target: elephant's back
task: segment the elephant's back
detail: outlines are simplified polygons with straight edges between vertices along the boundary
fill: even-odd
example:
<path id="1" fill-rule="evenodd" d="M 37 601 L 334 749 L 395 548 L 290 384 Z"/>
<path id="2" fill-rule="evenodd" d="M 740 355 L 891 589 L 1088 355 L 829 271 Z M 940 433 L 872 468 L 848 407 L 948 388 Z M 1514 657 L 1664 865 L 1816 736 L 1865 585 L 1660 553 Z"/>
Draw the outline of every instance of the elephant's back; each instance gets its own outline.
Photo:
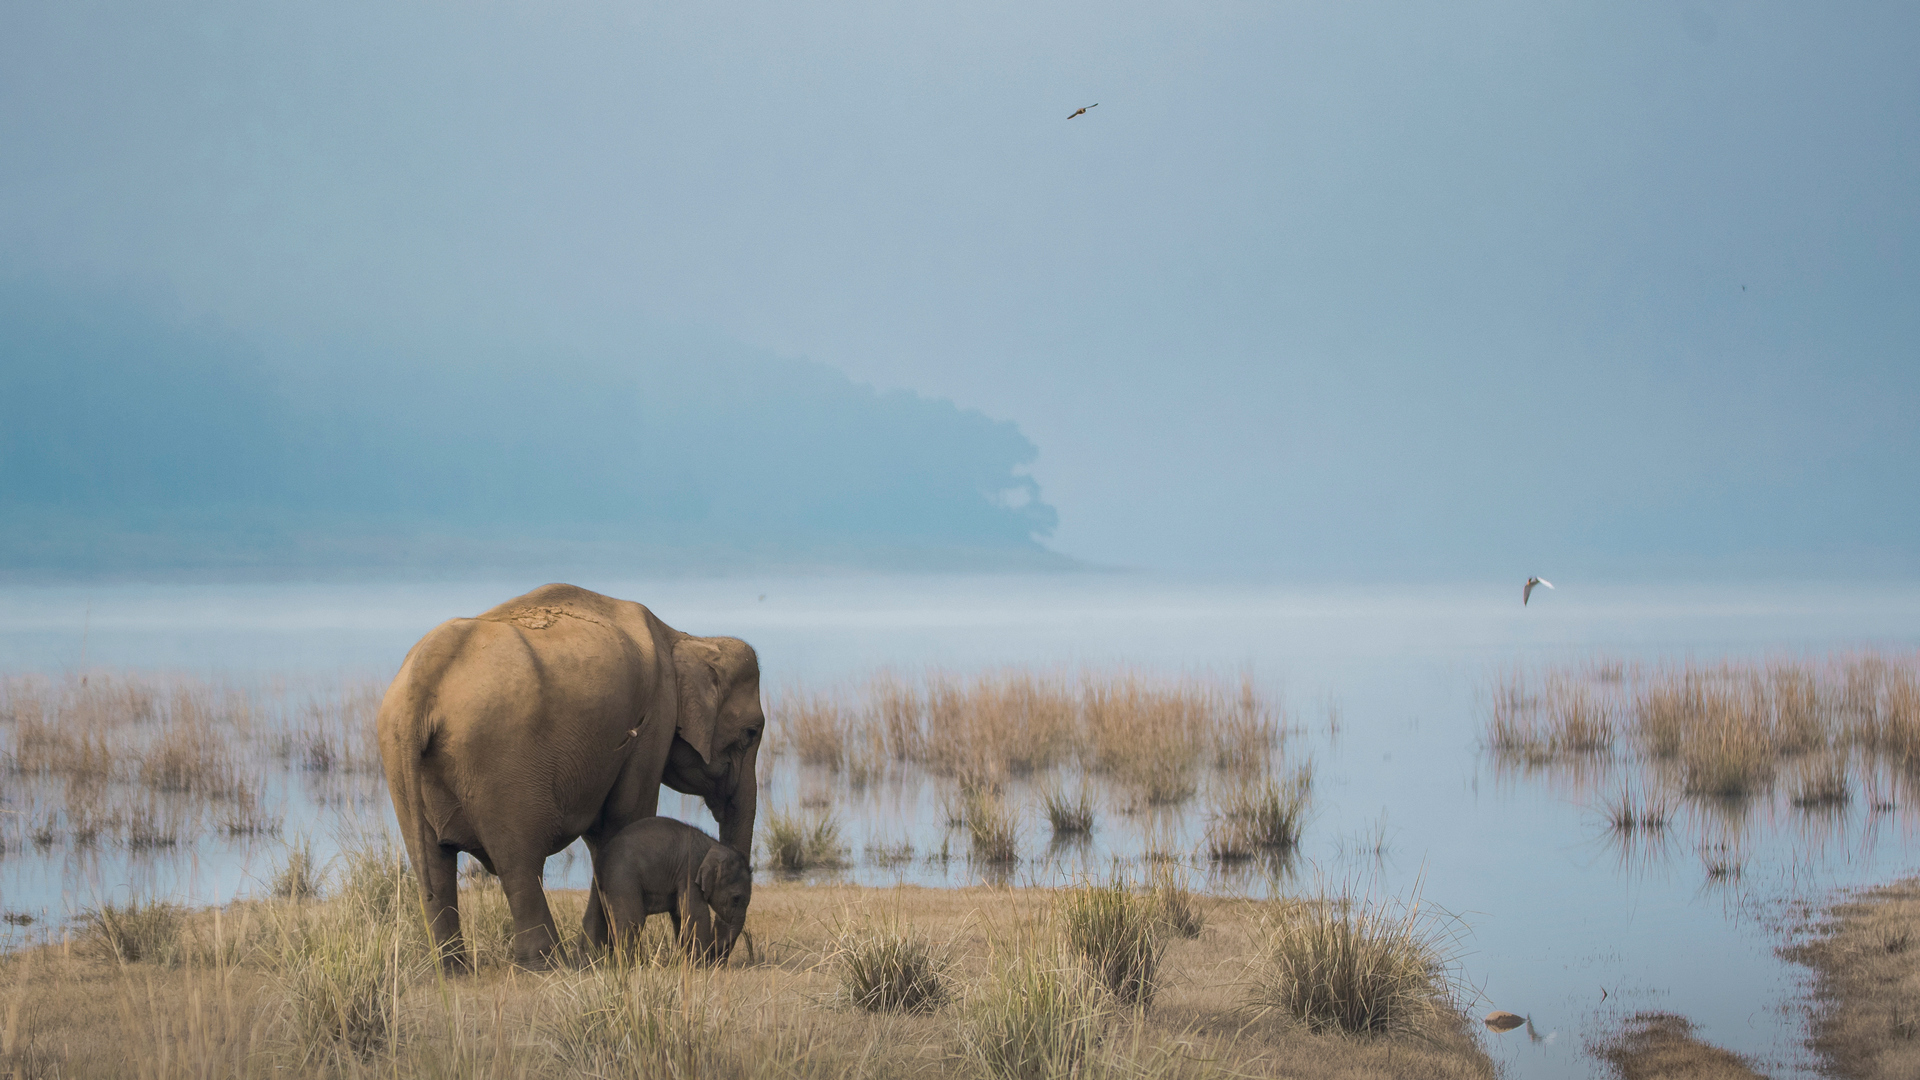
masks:
<path id="1" fill-rule="evenodd" d="M 422 678 L 431 678 L 430 707 L 422 718 L 432 744 L 455 760 L 500 762 L 503 768 L 545 775 L 569 761 L 569 773 L 588 761 L 611 765 L 649 705 L 658 682 L 653 645 L 597 619 L 522 612 L 510 618 L 455 620 L 438 628 L 417 647 Z"/>
<path id="2" fill-rule="evenodd" d="M 479 621 L 510 622 L 530 628 L 543 629 L 561 619 L 575 619 L 600 622 L 618 628 L 631 635 L 659 636 L 661 632 L 672 633 L 646 606 L 635 601 L 623 600 L 565 583 L 550 583 L 502 603 L 476 617 Z"/>

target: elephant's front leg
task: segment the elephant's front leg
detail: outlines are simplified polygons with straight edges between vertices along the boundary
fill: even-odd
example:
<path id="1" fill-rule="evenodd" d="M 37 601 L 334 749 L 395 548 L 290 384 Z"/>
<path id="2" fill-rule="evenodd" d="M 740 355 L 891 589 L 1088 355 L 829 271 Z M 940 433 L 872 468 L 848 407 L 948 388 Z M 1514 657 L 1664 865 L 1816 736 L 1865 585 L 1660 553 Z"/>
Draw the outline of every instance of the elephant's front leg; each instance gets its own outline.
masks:
<path id="1" fill-rule="evenodd" d="M 603 872 L 601 845 L 584 835 L 582 839 L 588 848 L 593 872 L 586 908 L 582 922 L 582 930 L 585 941 L 596 950 L 604 950 L 609 944 L 608 920 L 603 894 L 603 882 L 607 880 Z"/>

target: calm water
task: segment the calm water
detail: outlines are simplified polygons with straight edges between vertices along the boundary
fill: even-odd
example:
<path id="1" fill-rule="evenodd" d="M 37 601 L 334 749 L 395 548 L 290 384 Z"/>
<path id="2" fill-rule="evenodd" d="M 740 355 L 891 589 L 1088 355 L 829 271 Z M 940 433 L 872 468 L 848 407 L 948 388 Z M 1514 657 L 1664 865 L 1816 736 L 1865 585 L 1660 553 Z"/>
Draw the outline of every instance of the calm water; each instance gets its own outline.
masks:
<path id="1" fill-rule="evenodd" d="M 1252 673 L 1296 726 L 1285 754 L 1315 763 L 1315 805 L 1299 862 L 1278 880 L 1258 871 L 1194 879 L 1214 889 L 1260 893 L 1352 884 L 1381 896 L 1420 895 L 1463 920 L 1461 971 L 1483 996 L 1473 1007 L 1531 1014 L 1536 1032 L 1487 1037 L 1515 1077 L 1579 1077 L 1601 1073 L 1582 1045 L 1636 1010 L 1666 1008 L 1696 1020 L 1706 1039 L 1755 1055 L 1776 1075 L 1805 1074 L 1803 972 L 1775 958 L 1781 920 L 1834 890 L 1911 873 L 1918 854 L 1907 807 L 1875 812 L 1859 797 L 1848 811 L 1823 817 L 1763 804 L 1747 820 L 1736 876 L 1708 873 L 1725 854 L 1700 849 L 1693 827 L 1675 827 L 1667 844 L 1625 852 L 1608 840 L 1590 792 L 1497 770 L 1478 746 L 1488 681 L 1500 669 L 1584 661 L 1597 654 L 1633 660 L 1803 655 L 1863 647 L 1908 651 L 1920 646 L 1920 586 L 1584 587 L 1568 580 L 1523 610 L 1515 582 L 1424 588 L 1298 588 L 1242 582 L 1092 574 L 1042 577 L 879 576 L 645 582 L 583 579 L 580 584 L 645 602 L 681 630 L 741 635 L 758 647 L 769 687 L 852 685 L 880 666 L 965 672 L 994 665 L 1132 667 L 1161 672 Z M 186 671 L 247 683 L 389 676 L 410 643 L 442 618 L 478 612 L 538 582 L 464 584 L 0 587 L 0 670 L 54 672 L 85 667 Z M 140 860 L 114 850 L 12 849 L 0 861 L 0 907 L 55 916 L 128 889 L 207 902 L 258 887 L 282 852 L 275 841 L 201 843 Z M 858 881 L 963 884 L 980 878 L 966 860 L 928 861 L 946 836 L 938 783 L 906 780 L 855 794 L 784 762 L 773 772 L 770 806 L 825 800 L 846 824 Z M 1091 846 L 1052 852 L 1030 793 L 1014 790 L 1026 830 L 1015 882 L 1107 873 L 1147 843 L 1192 852 L 1198 845 L 1203 806 L 1153 822 L 1104 809 Z M 386 812 L 378 782 L 346 780 L 284 782 L 275 791 L 292 829 L 314 832 L 323 849 L 342 807 L 378 821 Z M 914 848 L 911 862 L 881 866 L 860 857 L 867 845 Z M 559 858 L 549 868 L 553 883 L 584 884 L 585 860 Z M 706 824 L 703 811 L 670 793 L 662 809 Z"/>

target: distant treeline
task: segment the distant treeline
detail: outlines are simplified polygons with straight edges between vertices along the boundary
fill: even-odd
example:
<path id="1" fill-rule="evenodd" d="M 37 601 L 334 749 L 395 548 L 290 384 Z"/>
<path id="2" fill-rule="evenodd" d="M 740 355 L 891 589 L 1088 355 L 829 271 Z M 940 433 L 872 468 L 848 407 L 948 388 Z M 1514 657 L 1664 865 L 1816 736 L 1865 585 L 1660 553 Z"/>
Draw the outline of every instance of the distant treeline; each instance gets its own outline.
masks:
<path id="1" fill-rule="evenodd" d="M 906 392 L 878 392 L 818 363 L 782 359 L 684 335 L 589 351 L 449 343 L 421 349 L 345 342 L 256 344 L 221 328 L 191 324 L 124 297 L 0 282 L 0 571 L 391 565 L 615 563 L 639 569 L 785 564 L 933 566 L 1049 565 L 1065 561 L 1040 545 L 1057 520 L 1026 471 L 1037 450 L 1014 424 Z"/>

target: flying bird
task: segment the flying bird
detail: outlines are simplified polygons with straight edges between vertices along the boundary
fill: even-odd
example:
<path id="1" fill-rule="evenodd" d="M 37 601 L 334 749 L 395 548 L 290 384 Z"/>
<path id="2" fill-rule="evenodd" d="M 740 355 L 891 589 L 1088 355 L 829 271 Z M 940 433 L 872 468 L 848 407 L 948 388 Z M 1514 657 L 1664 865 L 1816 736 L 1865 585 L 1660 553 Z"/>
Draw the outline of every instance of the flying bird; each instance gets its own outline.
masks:
<path id="1" fill-rule="evenodd" d="M 1069 115 L 1068 119 L 1070 120 L 1086 113 L 1090 108 L 1097 107 L 1098 103 L 1093 103 L 1095 104 L 1080 108 Z"/>
<path id="2" fill-rule="evenodd" d="M 1523 607 L 1529 601 L 1531 593 L 1536 585 L 1544 586 L 1549 589 L 1555 588 L 1551 583 L 1535 576 L 1530 577 L 1523 588 Z"/>

